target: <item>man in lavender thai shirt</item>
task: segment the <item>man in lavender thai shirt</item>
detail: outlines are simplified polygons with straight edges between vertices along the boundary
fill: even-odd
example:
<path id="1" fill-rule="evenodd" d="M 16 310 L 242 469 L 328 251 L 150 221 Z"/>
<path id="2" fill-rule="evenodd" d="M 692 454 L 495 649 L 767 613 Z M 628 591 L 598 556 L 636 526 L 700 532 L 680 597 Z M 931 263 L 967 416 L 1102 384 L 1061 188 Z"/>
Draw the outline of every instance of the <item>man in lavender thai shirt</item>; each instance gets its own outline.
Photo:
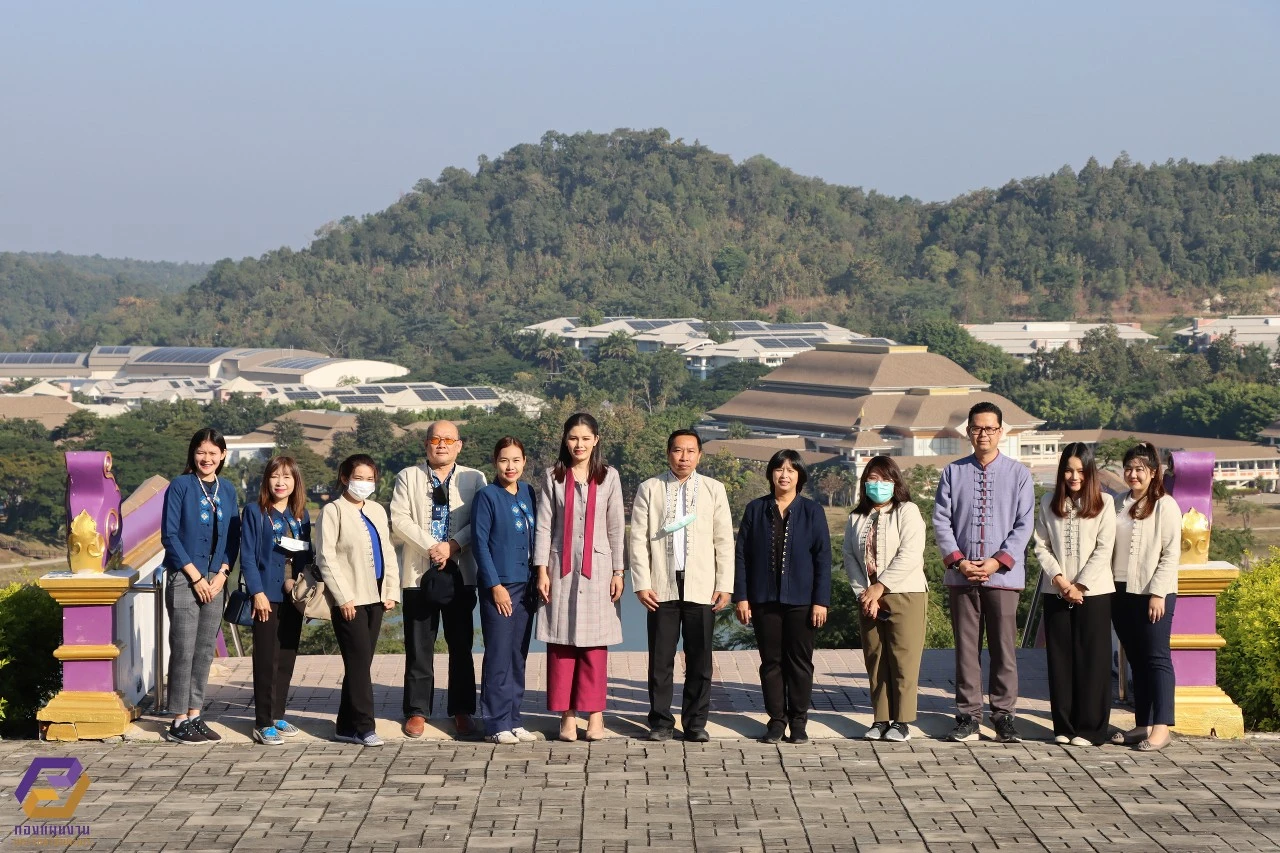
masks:
<path id="1" fill-rule="evenodd" d="M 992 724 L 999 742 L 1021 741 L 1013 721 L 1017 698 L 1016 617 L 1020 594 L 1025 584 L 1025 552 L 1033 530 L 1034 489 L 1029 470 L 1018 461 L 998 452 L 1003 430 L 1002 412 L 996 405 L 985 401 L 970 408 L 966 427 L 974 453 L 947 466 L 941 474 L 932 522 L 946 569 L 944 581 L 948 588 L 956 657 L 956 726 L 947 738 L 956 741 L 977 740 L 982 712 L 980 657 L 984 622 L 991 663 L 988 689 Z"/>

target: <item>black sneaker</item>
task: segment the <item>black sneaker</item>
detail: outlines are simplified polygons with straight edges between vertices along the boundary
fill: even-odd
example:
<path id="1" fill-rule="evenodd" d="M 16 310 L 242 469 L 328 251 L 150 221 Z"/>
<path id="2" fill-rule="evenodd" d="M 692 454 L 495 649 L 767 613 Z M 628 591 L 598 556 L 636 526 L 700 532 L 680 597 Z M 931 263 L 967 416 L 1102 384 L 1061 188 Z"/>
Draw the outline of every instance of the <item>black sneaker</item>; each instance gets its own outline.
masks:
<path id="1" fill-rule="evenodd" d="M 809 742 L 805 723 L 792 723 L 790 727 L 790 736 L 786 740 L 792 744 L 804 744 Z"/>
<path id="2" fill-rule="evenodd" d="M 960 714 L 956 716 L 956 724 L 953 730 L 948 734 L 946 739 L 955 742 L 969 742 L 979 739 L 979 723 L 973 716 Z"/>
<path id="3" fill-rule="evenodd" d="M 163 735 L 165 740 L 176 743 L 187 744 L 198 744 L 208 741 L 199 730 L 191 725 L 192 720 L 185 720 L 180 723 L 174 723 L 164 731 Z"/>
<path id="4" fill-rule="evenodd" d="M 1002 743 L 1018 743 L 1022 740 L 1014 724 L 1014 718 L 1012 714 L 1004 714 L 993 717 L 992 724 L 996 734 L 995 741 Z"/>
<path id="5" fill-rule="evenodd" d="M 657 727 L 650 730 L 646 740 L 654 742 L 663 742 L 672 740 L 674 736 L 674 729 L 663 727 Z"/>
<path id="6" fill-rule="evenodd" d="M 782 741 L 785 730 L 785 724 L 780 722 L 770 722 L 764 736 L 760 738 L 760 742 L 768 744 L 776 744 Z"/>
<path id="7" fill-rule="evenodd" d="M 221 736 L 214 731 L 204 723 L 201 717 L 197 716 L 188 720 L 188 725 L 198 731 L 206 741 L 215 742 L 222 740 Z"/>

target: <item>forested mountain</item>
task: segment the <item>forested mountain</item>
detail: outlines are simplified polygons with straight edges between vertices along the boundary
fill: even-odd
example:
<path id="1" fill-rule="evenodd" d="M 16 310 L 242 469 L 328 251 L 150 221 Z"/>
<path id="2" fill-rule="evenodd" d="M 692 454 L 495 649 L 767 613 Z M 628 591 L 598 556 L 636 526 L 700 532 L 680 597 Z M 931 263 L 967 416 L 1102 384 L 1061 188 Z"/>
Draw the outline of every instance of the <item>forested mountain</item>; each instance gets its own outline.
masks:
<path id="1" fill-rule="evenodd" d="M 179 293 L 201 280 L 207 273 L 210 265 L 143 261 L 51 253 L 0 253 L 0 350 L 30 350 L 57 349 L 80 321 L 118 306 L 122 300 L 155 299 L 166 293 Z"/>
<path id="2" fill-rule="evenodd" d="M 1123 157 L 1108 169 L 1091 160 L 1077 175 L 1069 168 L 931 205 L 798 176 L 762 156 L 736 163 L 696 143 L 673 142 L 665 130 L 622 131 L 606 134 L 546 134 L 539 143 L 519 145 L 494 160 L 481 157 L 476 173 L 450 167 L 380 213 L 326 225 L 310 248 L 215 265 L 189 296 L 139 301 L 91 319 L 67 338 L 68 344 L 131 343 L 292 345 L 345 355 L 378 355 L 431 371 L 489 353 L 505 331 L 553 315 L 585 312 L 726 317 L 785 313 L 834 320 L 864 332 L 901 333 L 907 321 L 948 318 L 964 321 L 1198 311 L 1205 298 L 1230 311 L 1264 309 L 1280 271 L 1280 157 L 1265 154 L 1247 162 L 1135 164 Z"/>

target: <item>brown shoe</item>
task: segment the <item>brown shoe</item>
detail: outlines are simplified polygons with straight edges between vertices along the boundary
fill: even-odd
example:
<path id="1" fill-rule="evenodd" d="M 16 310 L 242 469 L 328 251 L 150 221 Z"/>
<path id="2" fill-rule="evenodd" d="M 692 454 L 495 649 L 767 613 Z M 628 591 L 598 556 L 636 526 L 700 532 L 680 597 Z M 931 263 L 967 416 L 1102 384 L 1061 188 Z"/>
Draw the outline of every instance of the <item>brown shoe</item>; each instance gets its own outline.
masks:
<path id="1" fill-rule="evenodd" d="M 419 738 L 423 736 L 425 727 L 425 717 L 418 715 L 413 715 L 404 722 L 402 729 L 405 735 L 411 738 Z"/>
<path id="2" fill-rule="evenodd" d="M 479 740 L 482 735 L 480 727 L 470 714 L 454 714 L 455 729 L 459 740 Z"/>

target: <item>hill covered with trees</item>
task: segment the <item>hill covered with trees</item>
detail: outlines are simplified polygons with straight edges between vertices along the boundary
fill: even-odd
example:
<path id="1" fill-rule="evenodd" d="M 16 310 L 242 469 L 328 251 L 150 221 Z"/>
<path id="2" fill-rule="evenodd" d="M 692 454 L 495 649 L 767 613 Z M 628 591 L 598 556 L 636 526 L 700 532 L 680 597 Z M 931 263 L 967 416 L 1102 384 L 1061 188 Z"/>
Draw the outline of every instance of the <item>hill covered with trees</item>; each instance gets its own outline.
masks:
<path id="1" fill-rule="evenodd" d="M 565 135 L 553 132 L 493 159 L 481 157 L 476 172 L 450 167 L 379 213 L 326 224 L 308 249 L 216 264 L 188 296 L 137 299 L 64 331 L 65 344 L 126 343 L 293 345 L 338 354 L 388 357 L 430 372 L 492 356 L 505 333 L 536 319 L 588 311 L 657 315 L 822 317 L 862 331 L 901 335 L 907 323 L 928 319 L 983 321 L 1014 318 L 1119 317 L 1139 310 L 1156 313 L 1192 312 L 1208 299 L 1223 310 L 1265 309 L 1280 275 L 1280 156 L 1262 155 L 1247 162 L 1136 164 L 1123 157 L 1107 168 L 1092 160 L 1076 174 L 1069 168 L 931 205 L 802 177 L 762 156 L 740 162 L 659 130 Z"/>

